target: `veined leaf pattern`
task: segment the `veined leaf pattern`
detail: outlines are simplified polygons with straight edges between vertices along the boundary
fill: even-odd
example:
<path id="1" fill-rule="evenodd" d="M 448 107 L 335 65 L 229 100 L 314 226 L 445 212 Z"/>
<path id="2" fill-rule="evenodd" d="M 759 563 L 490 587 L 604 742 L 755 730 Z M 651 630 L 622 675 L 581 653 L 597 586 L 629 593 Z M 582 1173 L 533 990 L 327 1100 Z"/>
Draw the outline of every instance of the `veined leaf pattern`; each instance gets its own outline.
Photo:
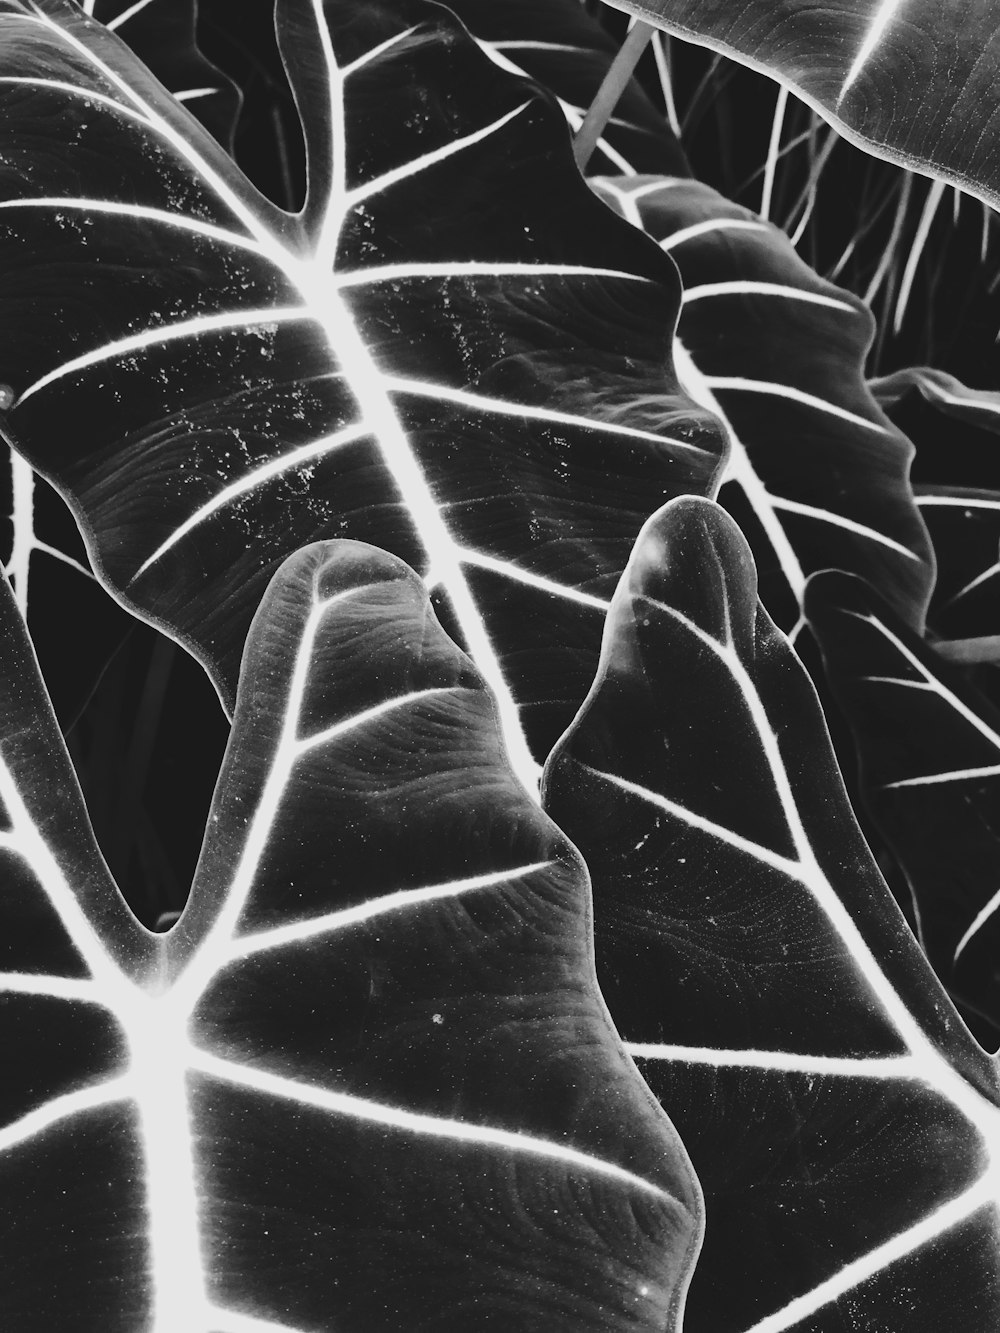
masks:
<path id="1" fill-rule="evenodd" d="M 496 69 L 446 9 L 410 0 L 392 6 L 288 0 L 277 7 L 279 40 L 302 116 L 309 164 L 308 198 L 301 214 L 286 214 L 258 194 L 225 154 L 116 39 L 63 0 L 0 0 L 0 95 L 4 100 L 5 148 L 0 183 L 0 262 L 8 274 L 0 374 L 17 396 L 4 424 L 10 439 L 68 497 L 86 531 L 95 568 L 125 603 L 183 641 L 208 668 L 225 702 L 231 704 L 245 629 L 270 574 L 287 552 L 322 536 L 367 539 L 396 552 L 426 578 L 449 628 L 472 655 L 496 695 L 513 760 L 526 783 L 586 691 L 596 661 L 603 613 L 640 523 L 666 497 L 710 488 L 723 451 L 718 425 L 679 391 L 668 358 L 678 295 L 672 266 L 589 196 L 571 161 L 563 119 L 542 92 Z"/>
<path id="2" fill-rule="evenodd" d="M 241 96 L 233 82 L 205 57 L 197 42 L 198 0 L 82 0 L 81 9 L 120 37 L 178 101 L 185 105 L 226 150 L 231 152 Z"/>
<path id="3" fill-rule="evenodd" d="M 987 1333 L 1000 1321 L 998 1208 L 1000 1193 L 1000 1092 L 995 1067 L 964 1027 L 894 905 L 853 819 L 812 686 L 787 642 L 757 602 L 752 556 L 736 525 L 717 505 L 694 497 L 676 500 L 646 524 L 608 615 L 601 667 L 580 716 L 549 759 L 543 801 L 586 857 L 593 881 L 598 976 L 620 1032 L 683 1137 L 705 1192 L 707 1235 L 690 1291 L 685 1327 L 691 1333 L 837 1333 L 851 1327 Z"/>
<path id="4" fill-rule="evenodd" d="M 577 0 L 547 0 L 543 6 L 535 0 L 505 0 L 501 5 L 489 0 L 458 0 L 448 6 L 459 16 L 501 70 L 535 79 L 556 96 L 572 133 L 578 131 L 617 51 L 617 43 Z M 691 175 L 682 145 L 635 78 L 629 81 L 597 143 L 587 173 L 613 172 L 631 175 L 646 172 Z"/>
<path id="5" fill-rule="evenodd" d="M 1000 475 L 996 435 L 1000 433 L 1000 392 L 972 388 L 948 373 L 926 366 L 912 366 L 868 381 L 871 392 L 882 407 L 890 410 L 911 392 L 918 392 L 934 412 L 934 434 L 948 444 L 949 456 L 923 475 L 934 478 L 914 485 L 915 500 L 929 531 L 936 557 L 937 575 L 929 613 L 929 627 L 937 639 L 960 640 L 1000 636 L 1000 492 L 989 488 Z M 959 420 L 986 433 L 982 435 L 970 433 L 963 443 L 960 465 L 957 469 L 951 431 L 936 413 Z"/>
<path id="6" fill-rule="evenodd" d="M 85 0 L 82 8 L 120 34 L 178 99 L 186 103 L 224 146 L 230 147 L 239 96 L 230 81 L 205 59 L 195 44 L 195 0 L 179 4 L 172 0 Z M 11 580 L 23 615 L 27 617 L 30 600 L 29 583 L 33 558 L 41 553 L 90 576 L 90 571 L 71 553 L 54 544 L 39 530 L 35 475 L 28 461 L 13 453 L 11 459 L 10 533 L 3 567 Z M 4 411 L 12 405 L 14 391 L 5 385 L 7 401 L 0 390 Z"/>
<path id="7" fill-rule="evenodd" d="M 760 576 L 762 601 L 782 628 L 790 632 L 799 623 L 806 578 L 817 569 L 837 566 L 872 580 L 911 624 L 922 625 L 933 578 L 932 550 L 907 482 L 914 447 L 880 410 L 863 380 L 863 362 L 875 328 L 869 311 L 856 297 L 823 280 L 798 258 L 784 233 L 697 181 L 636 176 L 628 179 L 596 178 L 592 183 L 600 195 L 637 226 L 645 229 L 678 264 L 685 290 L 673 357 L 686 390 L 724 419 L 732 442 L 718 498 L 736 517 L 752 541 Z"/>
<path id="8" fill-rule="evenodd" d="M 317 543 L 290 558 L 270 585 L 249 636 L 233 727 L 189 904 L 171 932 L 152 936 L 131 916 L 102 862 L 9 590 L 0 588 L 0 792 L 4 878 L 0 1023 L 5 1063 L 0 1155 L 5 1197 L 0 1322 L 8 1329 L 94 1328 L 163 1333 L 301 1333 L 322 1328 L 401 1329 L 676 1329 L 701 1228 L 699 1191 L 680 1143 L 621 1047 L 594 982 L 587 875 L 578 855 L 512 775 L 482 678 L 435 621 L 422 582 L 396 558 L 354 542 Z"/>
<path id="9" fill-rule="evenodd" d="M 810 624 L 822 650 L 830 683 L 852 728 L 859 757 L 863 798 L 906 875 L 911 890 L 922 943 L 941 978 L 956 997 L 1000 1028 L 1000 975 L 996 966 L 1000 944 L 1000 712 L 931 647 L 907 630 L 869 587 L 858 580 L 830 573 L 811 580 L 807 604 Z"/>
<path id="10" fill-rule="evenodd" d="M 946 640 L 961 640 L 975 637 L 1000 636 L 1000 491 L 923 484 L 914 487 L 916 503 L 928 528 L 935 551 L 938 573 L 929 615 L 931 625 L 937 635 Z"/>
<path id="11" fill-rule="evenodd" d="M 1000 33 L 1000 7 L 992 0 L 964 12 L 956 23 L 956 12 L 931 0 L 857 0 L 835 7 L 818 0 L 609 0 L 610 5 L 770 75 L 819 113 L 846 138 L 882 158 L 956 184 L 994 206 L 1000 202 L 1000 157 L 996 148 L 1000 118 L 993 53 Z"/>
<path id="12" fill-rule="evenodd" d="M 1000 392 L 971 388 L 947 372 L 928 366 L 911 366 L 868 381 L 870 390 L 880 405 L 887 407 L 895 405 L 904 395 L 912 390 L 919 392 L 924 399 L 943 413 L 960 419 L 994 433 L 1000 433 Z"/>

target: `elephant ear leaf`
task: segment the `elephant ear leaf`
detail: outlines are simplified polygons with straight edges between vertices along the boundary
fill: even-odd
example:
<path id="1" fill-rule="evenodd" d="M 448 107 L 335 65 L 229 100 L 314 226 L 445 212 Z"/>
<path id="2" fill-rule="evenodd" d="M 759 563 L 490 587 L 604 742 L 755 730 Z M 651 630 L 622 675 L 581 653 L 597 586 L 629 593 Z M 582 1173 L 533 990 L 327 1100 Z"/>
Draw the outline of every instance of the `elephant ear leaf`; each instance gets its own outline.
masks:
<path id="1" fill-rule="evenodd" d="M 4 1327 L 222 1330 L 348 1328 L 676 1329 L 701 1227 L 700 1194 L 682 1146 L 621 1046 L 596 987 L 589 933 L 589 888 L 582 860 L 511 773 L 482 678 L 433 618 L 421 580 L 398 559 L 356 542 L 316 543 L 288 560 L 270 586 L 249 636 L 232 732 L 187 910 L 170 933 L 150 935 L 131 916 L 102 863 L 9 591 L 0 588 L 0 788 L 4 876 L 0 1032 L 4 1061 L 0 1157 L 4 1194 L 0 1322 Z"/>
<path id="2" fill-rule="evenodd" d="M 1000 34 L 1000 5 L 991 0 L 961 14 L 933 0 L 865 0 L 834 7 L 819 0 L 666 0 L 607 0 L 613 7 L 767 73 L 808 103 L 844 135 L 880 157 L 949 181 L 995 206 L 1000 202 L 1000 160 L 995 152 L 1000 115 L 995 52 Z"/>
<path id="3" fill-rule="evenodd" d="M 855 735 L 864 800 L 907 877 L 926 954 L 953 995 L 1000 1030 L 1000 976 L 997 963 L 1000 946 L 1000 711 L 964 679 L 962 670 L 947 662 L 896 618 L 880 597 L 861 580 L 829 571 L 812 579 L 807 596 L 808 621 L 821 647 L 829 681 Z"/>
<path id="4" fill-rule="evenodd" d="M 759 605 L 750 550 L 734 522 L 713 503 L 692 497 L 675 501 L 647 522 L 609 613 L 601 668 L 579 717 L 547 764 L 543 802 L 586 856 L 593 881 L 598 976 L 620 1032 L 686 1143 L 705 1193 L 707 1239 L 688 1294 L 687 1333 L 820 1333 L 853 1327 L 982 1333 L 1000 1323 L 997 1210 L 1000 1203 L 1000 1090 L 995 1067 L 962 1023 L 904 922 L 853 819 L 812 686 L 790 646 Z"/>
<path id="5" fill-rule="evenodd" d="M 271 573 L 289 552 L 319 538 L 368 539 L 402 557 L 429 581 L 441 614 L 495 691 L 509 749 L 526 782 L 572 716 L 593 675 L 605 606 L 649 509 L 680 492 L 710 490 L 724 449 L 719 424 L 680 392 L 668 358 L 680 291 L 671 262 L 593 198 L 574 167 L 561 112 L 537 86 L 500 71 L 447 9 L 413 0 L 391 5 L 280 0 L 277 33 L 306 134 L 309 188 L 302 213 L 285 213 L 260 194 L 221 149 L 122 44 L 66 0 L 0 0 L 0 96 L 6 138 L 0 173 L 0 265 L 10 276 L 0 308 L 0 375 L 14 402 L 3 423 L 9 439 L 68 499 L 86 530 L 94 567 L 118 598 L 192 649 L 231 708 L 246 629 Z"/>
<path id="6" fill-rule="evenodd" d="M 731 445 L 718 496 L 752 542 L 764 606 L 785 633 L 800 625 L 806 577 L 817 569 L 836 567 L 866 576 L 913 626 L 921 628 L 933 581 L 933 557 L 908 481 L 914 447 L 881 410 L 863 376 L 863 364 L 875 330 L 871 314 L 859 299 L 821 278 L 800 259 L 783 232 L 700 182 L 678 178 L 593 178 L 593 188 L 628 219 L 648 232 L 678 265 L 685 291 L 673 354 L 686 388 L 725 421 Z"/>
<path id="7" fill-rule="evenodd" d="M 0 557 L 30 631 L 58 716 L 67 725 L 81 713 L 111 655 L 134 622 L 110 600 L 92 577 L 75 522 L 49 487 L 42 483 L 26 459 L 0 444 L 4 464 L 8 454 L 11 477 L 9 496 L 0 485 L 0 513 L 9 520 L 0 519 Z M 227 150 L 231 150 L 241 97 L 232 82 L 203 55 L 196 42 L 198 0 L 86 0 L 80 8 L 122 39 L 172 95 L 187 108 Z M 48 608 L 56 603 L 74 606 L 76 626 L 87 625 L 86 635 L 77 635 L 64 614 L 47 614 Z M 73 676 L 57 668 L 66 661 L 67 644 L 72 643 Z M 4 271 L 5 286 L 11 275 Z"/>

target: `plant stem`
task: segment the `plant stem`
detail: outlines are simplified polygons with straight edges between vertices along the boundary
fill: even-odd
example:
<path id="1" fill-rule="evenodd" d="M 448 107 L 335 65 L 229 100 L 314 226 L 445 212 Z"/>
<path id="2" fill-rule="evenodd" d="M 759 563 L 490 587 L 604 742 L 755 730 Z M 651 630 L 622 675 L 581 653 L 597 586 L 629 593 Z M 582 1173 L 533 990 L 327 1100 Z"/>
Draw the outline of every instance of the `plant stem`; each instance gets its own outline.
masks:
<path id="1" fill-rule="evenodd" d="M 782 84 L 778 90 L 765 166 L 759 215 L 764 220 L 769 220 L 776 167 L 779 156 L 781 134 L 784 126 L 788 95 L 788 89 Z"/>
<path id="2" fill-rule="evenodd" d="M 655 30 L 653 26 L 637 20 L 626 36 L 595 96 L 573 141 L 574 156 L 580 171 L 584 172 L 604 129 L 612 115 L 644 50 Z"/>
<path id="3" fill-rule="evenodd" d="M 985 636 L 956 640 L 941 640 L 933 644 L 934 650 L 947 661 L 963 664 L 989 663 L 1000 664 L 1000 635 Z"/>

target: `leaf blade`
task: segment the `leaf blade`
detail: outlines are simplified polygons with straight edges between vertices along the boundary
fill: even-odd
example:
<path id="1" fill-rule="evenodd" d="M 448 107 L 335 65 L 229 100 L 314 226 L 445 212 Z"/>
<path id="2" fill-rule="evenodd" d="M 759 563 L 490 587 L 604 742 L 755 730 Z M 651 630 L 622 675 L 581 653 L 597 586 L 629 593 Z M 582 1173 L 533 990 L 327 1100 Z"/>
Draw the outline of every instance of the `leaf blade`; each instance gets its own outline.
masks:
<path id="1" fill-rule="evenodd" d="M 854 580 L 824 575 L 810 593 L 810 620 L 829 668 L 831 684 L 851 726 L 859 757 L 862 795 L 906 875 L 920 927 L 921 940 L 938 975 L 955 997 L 996 1025 L 1000 1012 L 993 963 L 997 928 L 995 894 L 998 854 L 995 808 L 1000 761 L 1000 715 L 957 670 L 899 624 L 877 596 Z"/>
<path id="2" fill-rule="evenodd" d="M 649 520 L 609 613 L 601 669 L 579 719 L 548 763 L 542 801 L 587 856 L 594 886 L 598 975 L 622 1035 L 683 1136 L 705 1190 L 708 1230 L 689 1296 L 686 1326 L 694 1330 L 833 1330 L 848 1320 L 893 1321 L 903 1300 L 916 1328 L 932 1328 L 950 1301 L 950 1322 L 974 1333 L 988 1328 L 995 1301 L 996 1073 L 948 1003 L 902 921 L 853 822 L 813 692 L 803 670 L 757 602 L 752 558 L 734 523 L 709 502 L 685 497 Z M 940 1295 L 944 1264 L 962 1272 L 962 1287 Z M 638 785 L 666 797 L 653 807 L 633 798 Z"/>
<path id="3" fill-rule="evenodd" d="M 908 484 L 913 447 L 882 412 L 863 378 L 863 362 L 873 331 L 870 314 L 854 297 L 821 279 L 799 259 L 781 232 L 697 182 L 638 177 L 633 180 L 596 179 L 594 188 L 675 257 L 685 287 L 675 353 L 682 380 L 695 398 L 725 421 L 732 444 L 718 493 L 751 536 L 768 610 L 786 632 L 800 622 L 806 578 L 817 569 L 838 566 L 860 574 L 880 587 L 909 622 L 922 626 L 935 572 L 930 543 Z"/>
<path id="4" fill-rule="evenodd" d="M 586 687 L 599 636 L 601 591 L 615 580 L 652 499 L 710 486 L 723 447 L 715 423 L 686 399 L 658 348 L 667 344 L 677 297 L 673 269 L 587 197 L 568 157 L 562 120 L 538 90 L 500 73 L 444 13 L 406 5 L 396 14 L 330 13 L 290 0 L 278 14 L 282 47 L 303 108 L 312 185 L 302 215 L 286 215 L 264 199 L 111 38 L 54 8 L 44 42 L 33 30 L 27 52 L 54 87 L 15 100 L 21 145 L 5 181 L 8 240 L 22 270 L 14 304 L 35 316 L 33 331 L 0 351 L 20 397 L 4 420 L 8 435 L 70 499 L 106 586 L 196 654 L 231 707 L 242 634 L 269 574 L 287 551 L 321 537 L 342 534 L 387 545 L 429 577 L 451 626 L 487 672 L 522 772 L 529 779 Z M 90 208 L 55 162 L 40 193 L 31 173 L 35 118 L 45 110 L 84 135 L 96 162 Z M 100 338 L 82 306 L 69 318 L 47 274 L 66 264 L 86 286 L 119 272 Z M 83 423 L 73 453 L 53 443 L 53 414 Z M 64 83 L 91 97 L 94 122 L 76 126 Z M 426 113 L 422 87 L 455 87 L 454 104 Z M 603 495 L 595 480 L 599 453 L 611 447 L 618 462 Z M 22 0 L 6 0 L 0 19 L 13 34 L 24 20 Z M 57 62 L 69 39 L 90 77 Z M 465 568 L 463 550 L 488 556 L 491 568 Z M 349 449 L 323 449 L 353 428 L 360 433 Z M 40 198 L 69 201 L 41 220 Z M 120 276 L 145 264 L 143 283 Z M 35 262 L 22 263 L 29 234 Z M 489 182 L 506 179 L 503 201 Z M 534 199 L 526 228 L 523 198 Z"/>
<path id="5" fill-rule="evenodd" d="M 58 740 L 9 590 L 0 588 L 0 611 L 11 632 L 0 639 L 0 691 L 14 701 L 0 729 L 0 786 L 11 829 L 0 856 L 24 863 L 1 904 L 10 969 L 0 974 L 0 1036 L 7 1062 L 0 1133 L 0 1170 L 20 1208 L 8 1249 L 57 1239 L 69 1256 L 59 1288 L 41 1308 L 44 1319 L 100 1309 L 108 1327 L 320 1327 L 332 1317 L 368 1328 L 495 1326 L 676 1329 L 701 1229 L 699 1189 L 679 1141 L 622 1048 L 593 979 L 587 874 L 578 855 L 514 777 L 481 675 L 435 621 L 423 582 L 397 558 L 355 542 L 317 543 L 292 557 L 269 587 L 249 637 L 232 733 L 190 898 L 176 926 L 154 937 L 125 908 L 88 834 L 80 797 L 54 780 L 69 764 Z M 34 1319 L 38 1262 L 25 1259 L 0 1282 L 0 1308 L 14 1323 Z M 45 916 L 47 863 L 35 827 L 55 838 L 66 886 Z M 79 917 L 98 942 L 71 949 L 60 973 L 58 944 Z M 133 1278 L 115 1291 L 107 1275 L 125 1263 Z"/>
<path id="6" fill-rule="evenodd" d="M 777 7 L 750 0 L 725 8 L 695 0 L 668 6 L 661 0 L 609 0 L 612 6 L 770 75 L 828 121 L 841 135 L 874 155 L 949 182 L 995 206 L 1000 184 L 991 142 L 997 111 L 990 63 L 983 60 L 983 51 L 991 49 L 1000 20 L 994 6 L 986 6 L 959 33 L 949 26 L 941 10 L 929 3 L 898 4 L 898 0 L 869 0 L 832 13 L 812 0 L 789 0 Z"/>

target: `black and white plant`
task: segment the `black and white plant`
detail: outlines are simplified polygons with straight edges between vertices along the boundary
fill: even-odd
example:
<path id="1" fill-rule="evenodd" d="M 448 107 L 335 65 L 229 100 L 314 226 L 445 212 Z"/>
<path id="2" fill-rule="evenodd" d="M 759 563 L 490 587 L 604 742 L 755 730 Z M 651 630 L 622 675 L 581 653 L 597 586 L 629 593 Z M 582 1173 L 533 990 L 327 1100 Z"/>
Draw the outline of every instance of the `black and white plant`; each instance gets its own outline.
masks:
<path id="1" fill-rule="evenodd" d="M 0 0 L 0 422 L 11 451 L 10 532 L 0 607 L 0 1053 L 3 1329 L 179 1333 L 628 1330 L 705 1333 L 990 1333 L 1000 1325 L 1000 1094 L 992 1034 L 1000 1030 L 1000 715 L 997 711 L 999 472 L 989 464 L 1000 398 L 931 367 L 872 364 L 872 302 L 891 284 L 900 327 L 945 189 L 997 202 L 996 6 L 963 23 L 932 5 L 625 4 L 641 22 L 577 0 L 276 0 L 277 51 L 246 57 L 271 0 Z M 169 859 L 135 793 L 112 800 L 99 847 L 86 806 L 149 768 L 171 660 L 155 647 L 145 682 L 118 700 L 118 752 L 92 703 L 134 617 L 200 663 L 231 725 L 189 893 L 163 893 Z M 780 91 L 756 212 L 692 176 L 679 106 L 684 51 L 668 31 L 772 75 Z M 905 222 L 914 177 L 901 174 L 886 255 L 848 291 L 800 257 L 835 134 L 932 178 L 919 221 Z M 913 445 L 893 419 L 918 389 L 927 431 L 972 431 L 974 464 L 912 484 Z M 782 229 L 771 221 L 792 98 L 809 119 L 807 184 Z M 209 763 L 189 719 L 183 782 Z M 115 863 L 134 817 L 144 857 Z M 204 52 L 232 53 L 237 86 Z M 257 154 L 270 194 L 243 169 Z"/>

